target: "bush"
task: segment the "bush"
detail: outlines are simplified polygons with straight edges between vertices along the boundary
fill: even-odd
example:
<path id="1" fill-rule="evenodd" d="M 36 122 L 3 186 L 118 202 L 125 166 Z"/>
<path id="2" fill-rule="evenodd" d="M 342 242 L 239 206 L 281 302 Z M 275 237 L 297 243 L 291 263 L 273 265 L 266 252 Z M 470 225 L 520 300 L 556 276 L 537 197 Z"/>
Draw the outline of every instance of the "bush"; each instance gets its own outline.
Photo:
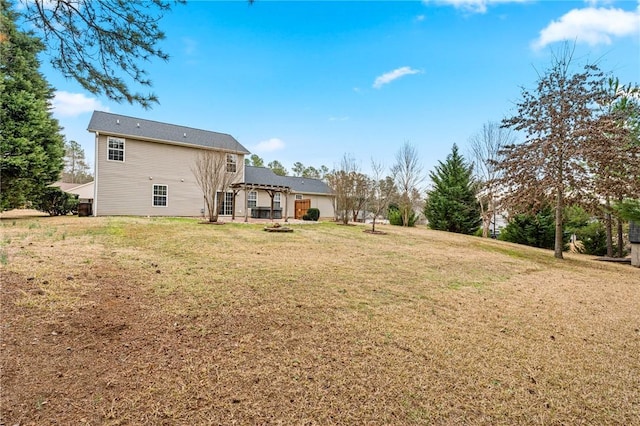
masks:
<path id="1" fill-rule="evenodd" d="M 499 237 L 500 240 L 536 247 L 548 249 L 553 249 L 555 245 L 555 220 L 553 208 L 547 207 L 535 214 L 519 214 L 514 217 L 502 231 Z M 565 247 L 568 242 L 569 235 L 567 233 L 564 237 Z"/>
<path id="2" fill-rule="evenodd" d="M 75 195 L 69 194 L 56 187 L 46 187 L 38 202 L 36 203 L 35 208 L 48 213 L 52 216 L 72 214 L 77 214 L 78 204 L 78 200 Z"/>
<path id="3" fill-rule="evenodd" d="M 315 208 L 310 208 L 306 211 L 308 212 L 303 216 L 303 220 L 308 221 L 316 221 L 320 218 L 320 213 L 319 209 Z"/>
<path id="4" fill-rule="evenodd" d="M 398 226 L 404 226 L 402 215 L 399 209 L 395 206 L 390 206 L 388 210 L 388 219 L 390 224 Z M 413 211 L 409 217 L 409 222 L 408 227 L 414 227 L 417 220 L 419 216 Z"/>
<path id="5" fill-rule="evenodd" d="M 592 222 L 585 226 L 576 230 L 575 233 L 577 239 L 581 242 L 583 247 L 580 251 L 585 254 L 600 256 L 606 255 L 607 251 L 606 232 L 604 225 L 600 222 Z"/>

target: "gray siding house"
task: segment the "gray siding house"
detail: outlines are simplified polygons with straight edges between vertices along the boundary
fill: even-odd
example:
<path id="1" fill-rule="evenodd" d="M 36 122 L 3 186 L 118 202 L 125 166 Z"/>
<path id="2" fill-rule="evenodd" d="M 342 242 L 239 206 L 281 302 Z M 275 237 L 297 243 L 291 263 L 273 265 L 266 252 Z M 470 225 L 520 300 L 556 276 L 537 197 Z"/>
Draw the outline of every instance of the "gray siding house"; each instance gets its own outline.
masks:
<path id="1" fill-rule="evenodd" d="M 92 212 L 94 216 L 123 215 L 148 216 L 175 216 L 202 217 L 205 207 L 203 194 L 192 171 L 197 155 L 203 150 L 212 150 L 225 155 L 228 170 L 237 172 L 237 176 L 231 188 L 223 194 L 219 194 L 220 216 L 236 218 L 264 217 L 267 207 L 271 213 L 273 207 L 283 218 L 296 217 L 296 206 L 306 205 L 319 208 L 323 217 L 333 217 L 333 199 L 330 188 L 321 180 L 277 176 L 268 168 L 244 167 L 244 157 L 250 152 L 231 135 L 104 112 L 94 111 L 87 129 L 95 134 L 95 180 Z"/>

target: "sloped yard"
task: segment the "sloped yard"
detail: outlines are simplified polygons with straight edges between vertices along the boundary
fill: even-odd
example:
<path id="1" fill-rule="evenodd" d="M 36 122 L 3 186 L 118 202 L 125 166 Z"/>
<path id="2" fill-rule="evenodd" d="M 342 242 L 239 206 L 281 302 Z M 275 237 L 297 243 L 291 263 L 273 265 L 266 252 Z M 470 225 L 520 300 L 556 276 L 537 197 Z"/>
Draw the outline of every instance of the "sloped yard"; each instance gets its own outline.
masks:
<path id="1" fill-rule="evenodd" d="M 204 226 L 187 219 L 103 218 L 59 218 L 2 219 L 1 366 L 0 425 L 84 424 L 223 424 L 488 424 L 640 424 L 640 272 L 626 265 L 603 264 L 576 254 L 559 263 L 550 252 L 493 241 L 426 230 L 381 227 L 388 235 L 368 235 L 360 228 L 332 224 L 292 225 L 294 233 L 265 233 L 262 225 Z"/>

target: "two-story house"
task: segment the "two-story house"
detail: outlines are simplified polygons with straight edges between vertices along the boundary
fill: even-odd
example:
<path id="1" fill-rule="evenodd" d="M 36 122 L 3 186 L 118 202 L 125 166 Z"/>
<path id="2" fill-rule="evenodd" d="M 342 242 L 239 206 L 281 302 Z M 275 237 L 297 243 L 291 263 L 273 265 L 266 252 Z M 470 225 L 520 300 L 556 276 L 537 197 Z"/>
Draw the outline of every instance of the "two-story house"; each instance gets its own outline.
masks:
<path id="1" fill-rule="evenodd" d="M 244 166 L 244 157 L 250 152 L 231 135 L 104 112 L 94 111 L 87 130 L 95 134 L 95 185 L 92 211 L 94 216 L 119 215 L 158 216 L 203 216 L 205 207 L 203 193 L 197 183 L 193 170 L 198 153 L 204 150 L 215 150 L 225 155 L 227 170 L 236 174 L 233 185 L 218 196 L 221 217 L 238 218 L 262 217 L 274 210 L 275 217 L 292 218 L 300 216 L 305 208 L 314 207 L 319 209 L 322 217 L 334 217 L 334 207 L 331 189 L 322 180 L 293 177 L 276 176 L 270 169 Z"/>

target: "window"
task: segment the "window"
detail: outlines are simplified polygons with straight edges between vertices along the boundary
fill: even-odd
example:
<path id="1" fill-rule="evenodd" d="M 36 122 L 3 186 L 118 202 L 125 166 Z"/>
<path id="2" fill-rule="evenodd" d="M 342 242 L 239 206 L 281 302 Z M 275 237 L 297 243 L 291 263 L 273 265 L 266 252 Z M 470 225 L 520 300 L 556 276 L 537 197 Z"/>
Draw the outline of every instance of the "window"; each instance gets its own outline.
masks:
<path id="1" fill-rule="evenodd" d="M 277 192 L 279 193 L 275 193 L 273 199 L 274 204 L 274 208 L 280 208 L 281 198 L 281 193 Z"/>
<path id="2" fill-rule="evenodd" d="M 303 195 L 301 194 L 296 194 L 295 196 L 295 200 L 301 200 L 303 199 Z"/>
<path id="3" fill-rule="evenodd" d="M 257 206 L 257 193 L 256 191 L 252 191 L 248 193 L 247 201 L 248 205 L 249 208 L 253 208 Z"/>
<path id="4" fill-rule="evenodd" d="M 236 173 L 237 169 L 237 155 L 235 154 L 227 154 L 226 157 L 226 171 L 230 173 Z"/>
<path id="5" fill-rule="evenodd" d="M 153 207 L 166 207 L 168 204 L 168 185 L 153 184 Z"/>
<path id="6" fill-rule="evenodd" d="M 109 137 L 108 140 L 108 160 L 124 162 L 124 147 L 125 143 L 124 139 Z"/>
<path id="7" fill-rule="evenodd" d="M 222 215 L 231 216 L 233 212 L 233 205 L 234 197 L 232 192 L 227 192 L 223 193 L 218 191 L 219 214 Z"/>

